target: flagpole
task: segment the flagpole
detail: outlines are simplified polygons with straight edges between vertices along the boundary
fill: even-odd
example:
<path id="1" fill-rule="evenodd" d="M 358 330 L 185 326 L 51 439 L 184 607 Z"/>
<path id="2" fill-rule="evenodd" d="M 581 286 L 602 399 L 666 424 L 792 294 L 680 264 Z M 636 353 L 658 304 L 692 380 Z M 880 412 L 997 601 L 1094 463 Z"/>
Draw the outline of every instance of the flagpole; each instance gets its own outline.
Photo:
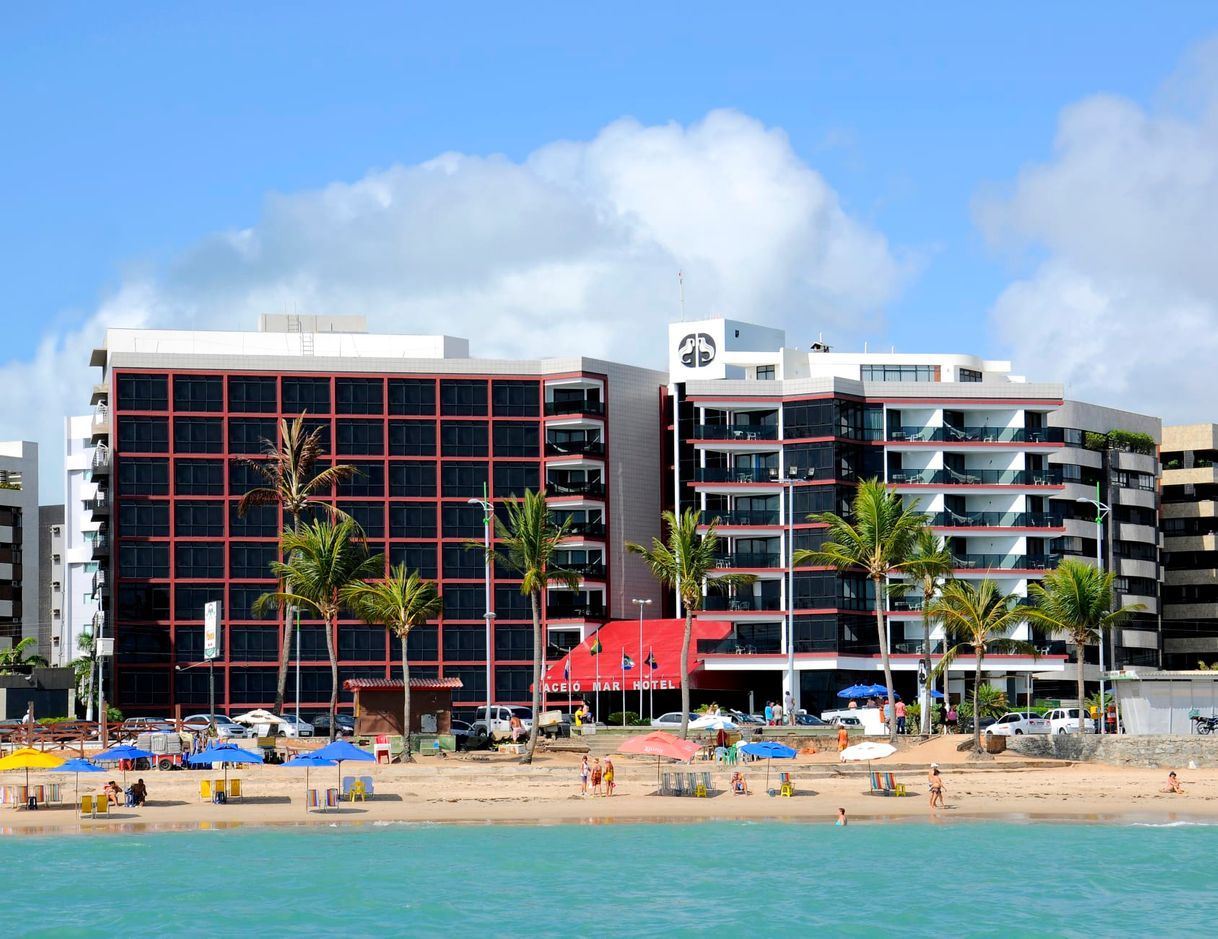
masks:
<path id="1" fill-rule="evenodd" d="M 594 683 L 595 705 L 595 710 L 594 720 L 599 721 L 601 716 L 599 709 L 599 692 L 600 688 L 599 673 L 599 651 L 593 655 L 595 662 L 595 679 Z M 598 641 L 594 639 L 594 643 Z"/>
<path id="2" fill-rule="evenodd" d="M 654 672 L 655 668 L 654 664 L 648 664 L 651 671 L 648 694 L 648 716 L 649 720 L 654 719 Z M 649 647 L 649 663 L 654 663 L 654 651 L 653 647 Z"/>
<path id="3" fill-rule="evenodd" d="M 622 726 L 626 727 L 626 653 L 623 645 L 622 650 L 621 669 L 622 681 Z"/>

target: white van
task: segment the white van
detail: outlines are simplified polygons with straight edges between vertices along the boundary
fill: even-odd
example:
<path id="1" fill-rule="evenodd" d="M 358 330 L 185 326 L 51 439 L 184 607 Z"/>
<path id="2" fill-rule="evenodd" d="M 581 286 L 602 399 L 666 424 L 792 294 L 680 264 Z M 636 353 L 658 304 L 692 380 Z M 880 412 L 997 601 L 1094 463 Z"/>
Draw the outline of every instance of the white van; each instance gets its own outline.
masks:
<path id="1" fill-rule="evenodd" d="M 491 705 L 489 708 L 490 714 L 489 724 L 487 714 L 488 710 L 486 706 L 476 708 L 473 726 L 481 725 L 489 728 L 490 736 L 495 740 L 511 739 L 511 719 L 514 715 L 520 719 L 523 726 L 523 731 L 526 735 L 531 731 L 533 720 L 531 708 L 520 706 L 498 705 Z"/>
<path id="2" fill-rule="evenodd" d="M 1051 733 L 1056 734 L 1079 733 L 1079 717 L 1082 712 L 1085 733 L 1096 733 L 1095 723 L 1088 713 L 1077 707 L 1051 709 L 1043 717 L 1050 722 Z"/>

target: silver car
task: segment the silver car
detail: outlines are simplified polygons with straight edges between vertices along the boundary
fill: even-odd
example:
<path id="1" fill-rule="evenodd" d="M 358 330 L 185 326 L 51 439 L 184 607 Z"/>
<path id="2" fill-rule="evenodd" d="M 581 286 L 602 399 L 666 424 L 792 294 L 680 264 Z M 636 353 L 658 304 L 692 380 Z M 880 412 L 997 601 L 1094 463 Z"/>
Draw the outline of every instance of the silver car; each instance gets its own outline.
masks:
<path id="1" fill-rule="evenodd" d="M 225 715 L 196 714 L 183 718 L 183 729 L 192 732 L 200 733 L 206 731 L 213 718 L 216 726 L 217 736 L 221 738 L 243 739 L 252 735 L 250 729 L 233 721 Z"/>

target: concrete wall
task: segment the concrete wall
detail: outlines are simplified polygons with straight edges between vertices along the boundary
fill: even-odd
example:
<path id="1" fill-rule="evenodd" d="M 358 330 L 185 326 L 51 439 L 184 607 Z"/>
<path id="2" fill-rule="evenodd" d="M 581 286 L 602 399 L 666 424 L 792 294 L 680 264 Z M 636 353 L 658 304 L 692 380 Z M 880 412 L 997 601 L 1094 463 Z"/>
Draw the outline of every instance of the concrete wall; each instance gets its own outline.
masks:
<path id="1" fill-rule="evenodd" d="M 1208 736 L 1157 735 L 1151 736 L 1056 734 L 1058 735 L 1012 737 L 1007 739 L 1008 750 L 1028 756 L 1094 762 L 1115 765 L 1168 768 L 1187 767 L 1191 760 L 1198 768 L 1218 768 L 1218 737 Z"/>

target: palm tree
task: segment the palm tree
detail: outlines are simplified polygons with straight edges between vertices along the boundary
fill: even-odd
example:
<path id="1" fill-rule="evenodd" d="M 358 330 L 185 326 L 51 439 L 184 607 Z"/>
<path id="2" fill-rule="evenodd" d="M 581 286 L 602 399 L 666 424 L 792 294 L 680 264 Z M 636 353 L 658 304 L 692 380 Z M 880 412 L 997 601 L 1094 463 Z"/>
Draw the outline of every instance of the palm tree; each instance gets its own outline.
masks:
<path id="1" fill-rule="evenodd" d="M 1139 604 L 1113 610 L 1113 582 L 1116 575 L 1073 558 L 1062 559 L 1057 568 L 1046 573 L 1042 581 L 1029 585 L 1029 593 L 1036 605 L 1026 612 L 1033 622 L 1051 632 L 1065 634 L 1076 647 L 1076 668 L 1077 696 L 1080 703 L 1079 733 L 1085 730 L 1084 707 L 1084 649 L 1087 644 L 1096 641 L 1100 631 L 1117 625 L 1131 613 L 1143 607 Z"/>
<path id="2" fill-rule="evenodd" d="M 950 575 L 954 567 L 954 558 L 945 541 L 938 536 L 928 527 L 923 527 L 916 535 L 906 571 L 914 579 L 920 581 L 922 596 L 923 656 L 929 670 L 931 659 L 931 620 L 928 609 L 941 579 Z M 930 734 L 931 718 L 930 698 L 928 693 L 921 703 L 919 732 L 924 735 Z"/>
<path id="3" fill-rule="evenodd" d="M 1002 654 L 1019 653 L 1038 656 L 1035 647 L 1027 642 L 1010 638 L 1007 633 L 1027 616 L 1015 603 L 1015 598 L 1000 594 L 994 581 L 986 578 L 977 585 L 963 580 L 949 581 L 931 605 L 930 614 L 942 621 L 946 635 L 956 641 L 945 652 L 935 669 L 935 675 L 944 674 L 966 646 L 971 648 L 976 658 L 973 692 L 974 748 L 980 752 L 980 723 L 978 719 L 978 699 L 984 658 L 987 653 Z"/>
<path id="4" fill-rule="evenodd" d="M 351 478 L 357 471 L 353 466 L 341 464 L 314 472 L 318 459 L 322 456 L 321 427 L 306 432 L 303 412 L 293 420 L 281 419 L 279 426 L 280 445 L 265 438 L 261 439 L 262 455 L 259 459 L 233 458 L 232 463 L 250 468 L 264 480 L 267 485 L 251 488 L 237 504 L 237 515 L 242 518 L 251 506 L 278 505 L 291 517 L 293 530 L 299 529 L 302 516 L 310 506 L 321 505 L 335 517 L 346 517 L 336 507 L 316 502 L 314 497 L 319 494 L 328 494 L 335 483 Z M 291 620 L 285 613 L 274 711 L 281 712 L 285 696 L 291 640 Z"/>
<path id="5" fill-rule="evenodd" d="M 916 512 L 916 504 L 906 508 L 901 498 L 877 478 L 861 481 L 852 505 L 851 521 L 830 512 L 811 515 L 808 520 L 828 525 L 827 537 L 819 549 L 802 549 L 794 553 L 793 565 L 809 564 L 832 567 L 841 570 L 861 569 L 874 582 L 875 614 L 883 671 L 888 692 L 888 714 L 895 714 L 895 700 L 884 608 L 884 583 L 890 574 L 908 571 L 919 533 L 925 526 L 924 516 Z M 890 722 L 890 741 L 896 745 L 896 720 Z"/>
<path id="6" fill-rule="evenodd" d="M 349 518 L 334 520 L 320 519 L 283 532 L 280 537 L 280 547 L 287 560 L 271 562 L 271 570 L 283 586 L 282 590 L 265 593 L 256 600 L 253 608 L 256 615 L 263 615 L 286 604 L 313 609 L 324 620 L 332 683 L 329 709 L 330 721 L 330 739 L 334 739 L 338 692 L 338 677 L 335 637 L 338 615 L 344 606 L 343 591 L 356 582 L 382 577 L 384 573 L 384 555 L 369 556 L 358 525 Z"/>
<path id="7" fill-rule="evenodd" d="M 34 667 L 46 667 L 50 664 L 46 658 L 38 654 L 26 655 L 26 650 L 37 643 L 37 638 L 33 636 L 27 636 L 8 648 L 0 651 L 0 674 L 9 674 L 15 672 L 27 672 Z"/>
<path id="8" fill-rule="evenodd" d="M 681 737 L 687 738 L 690 706 L 688 662 L 694 612 L 702 608 L 705 587 L 725 592 L 729 589 L 752 584 L 756 579 L 753 575 L 735 574 L 710 577 L 710 571 L 722 566 L 716 555 L 719 541 L 713 520 L 706 528 L 706 532 L 700 535 L 701 513 L 695 509 L 687 509 L 679 518 L 671 511 L 662 512 L 662 519 L 668 531 L 667 542 L 654 537 L 650 549 L 634 543 L 626 543 L 626 550 L 642 557 L 656 580 L 675 591 L 685 611 L 684 631 L 680 659 L 682 716 Z"/>
<path id="9" fill-rule="evenodd" d="M 340 592 L 343 600 L 364 621 L 371 624 L 382 624 L 400 639 L 401 644 L 404 691 L 403 708 L 405 745 L 404 761 L 411 762 L 411 699 L 408 657 L 408 637 L 413 628 L 439 616 L 442 608 L 442 600 L 433 581 L 422 579 L 417 571 L 408 571 L 404 563 L 391 569 L 389 577 L 378 583 L 355 582 Z"/>
<path id="10" fill-rule="evenodd" d="M 580 578 L 577 573 L 554 565 L 554 557 L 561 541 L 566 537 L 570 522 L 566 519 L 558 526 L 549 513 L 545 491 L 526 490 L 520 499 L 513 498 L 505 503 L 507 522 L 495 517 L 496 544 L 490 548 L 490 555 L 497 563 L 521 576 L 520 592 L 530 598 L 533 627 L 533 719 L 526 752 L 520 762 L 527 764 L 532 762 L 538 736 L 546 646 L 543 640 L 541 610 L 542 598 L 550 584 L 556 584 L 573 590 L 578 588 Z M 471 542 L 468 546 L 471 550 L 487 551 L 481 542 Z M 487 688 L 488 711 L 487 730 L 490 730 L 489 706 L 493 689 Z"/>

